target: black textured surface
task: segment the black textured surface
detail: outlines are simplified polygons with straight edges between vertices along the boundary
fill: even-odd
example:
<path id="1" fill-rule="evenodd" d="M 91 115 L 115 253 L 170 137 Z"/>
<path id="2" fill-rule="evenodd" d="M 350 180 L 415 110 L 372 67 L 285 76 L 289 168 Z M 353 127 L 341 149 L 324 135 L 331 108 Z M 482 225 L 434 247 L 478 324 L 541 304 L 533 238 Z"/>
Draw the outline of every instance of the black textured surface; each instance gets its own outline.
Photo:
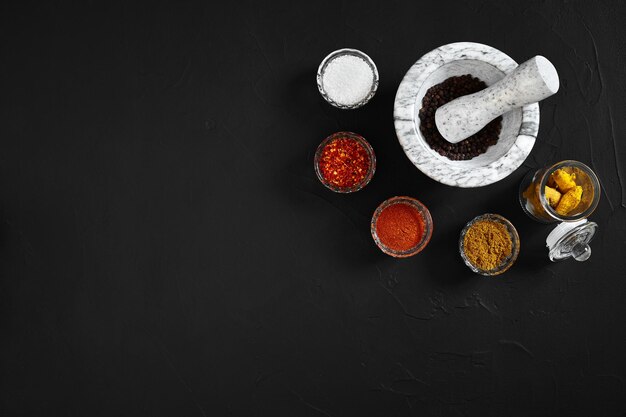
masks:
<path id="1" fill-rule="evenodd" d="M 0 131 L 0 416 L 624 416 L 626 412 L 626 189 L 626 85 L 625 4 L 617 1 L 437 2 L 227 2 L 218 9 L 209 2 L 153 2 L 140 6 L 78 2 L 72 6 L 4 1 L 0 7 L 0 51 L 2 59 Z M 561 91 L 542 104 L 540 136 L 525 166 L 503 181 L 481 189 L 465 190 L 435 184 L 412 166 L 397 143 L 392 120 L 393 98 L 403 74 L 421 55 L 442 44 L 462 40 L 482 42 L 501 49 L 520 62 L 538 53 L 548 57 L 561 73 Z M 593 166 L 606 190 L 593 219 L 601 225 L 588 263 L 549 263 L 543 241 L 550 229 L 525 217 L 516 201 L 517 186 L 527 170 L 569 157 Z M 430 246 L 418 256 L 401 262 L 380 254 L 369 236 L 369 217 L 380 201 L 397 194 L 415 196 L 429 206 L 436 224 Z M 470 274 L 457 255 L 457 234 L 468 219 L 485 212 L 502 213 L 518 227 L 523 245 L 518 263 L 502 278 L 488 279 Z M 362 133 L 376 150 L 379 168 L 370 185 L 355 195 L 334 195 L 317 182 L 311 162 L 318 142 L 338 129 Z M 342 46 L 362 49 L 376 61 L 382 80 L 377 94 L 367 106 L 354 112 L 332 109 L 318 94 L 315 83 L 316 66 L 327 53 Z"/>

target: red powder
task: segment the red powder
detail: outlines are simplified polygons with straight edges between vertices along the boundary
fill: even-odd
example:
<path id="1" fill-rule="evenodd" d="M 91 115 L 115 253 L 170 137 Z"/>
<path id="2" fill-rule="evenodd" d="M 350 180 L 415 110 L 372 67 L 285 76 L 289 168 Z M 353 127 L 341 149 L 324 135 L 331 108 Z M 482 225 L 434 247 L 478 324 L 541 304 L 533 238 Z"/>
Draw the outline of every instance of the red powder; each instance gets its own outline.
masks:
<path id="1" fill-rule="evenodd" d="M 376 233 L 382 244 L 387 247 L 395 251 L 403 252 L 411 249 L 418 245 L 423 238 L 425 225 L 423 217 L 417 209 L 410 205 L 402 203 L 397 203 L 383 209 L 376 222 Z"/>

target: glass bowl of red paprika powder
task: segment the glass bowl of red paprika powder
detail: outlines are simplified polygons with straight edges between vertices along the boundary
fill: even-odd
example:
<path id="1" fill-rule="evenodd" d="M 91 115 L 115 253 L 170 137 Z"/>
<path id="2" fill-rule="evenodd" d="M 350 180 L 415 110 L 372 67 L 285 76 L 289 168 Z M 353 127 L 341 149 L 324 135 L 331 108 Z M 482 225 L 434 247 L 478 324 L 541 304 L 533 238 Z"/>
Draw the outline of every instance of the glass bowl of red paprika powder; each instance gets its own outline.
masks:
<path id="1" fill-rule="evenodd" d="M 399 258 L 410 257 L 422 251 L 430 241 L 433 229 L 433 222 L 429 210 L 419 200 L 404 196 L 389 198 L 377 207 L 371 221 L 371 234 L 376 244 L 385 254 Z"/>
<path id="2" fill-rule="evenodd" d="M 315 171 L 320 182 L 332 191 L 340 193 L 350 193 L 358 191 L 368 184 L 374 175 L 376 164 L 375 154 L 370 144 L 361 136 L 352 132 L 337 132 L 324 139 L 317 148 L 314 159 Z"/>

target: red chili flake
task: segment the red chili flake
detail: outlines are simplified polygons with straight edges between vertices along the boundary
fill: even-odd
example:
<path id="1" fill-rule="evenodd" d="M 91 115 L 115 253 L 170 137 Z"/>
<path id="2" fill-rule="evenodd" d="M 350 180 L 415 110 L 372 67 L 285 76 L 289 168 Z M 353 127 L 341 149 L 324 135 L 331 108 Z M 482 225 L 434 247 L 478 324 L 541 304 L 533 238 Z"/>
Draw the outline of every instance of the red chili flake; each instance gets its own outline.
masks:
<path id="1" fill-rule="evenodd" d="M 340 188 L 351 188 L 361 183 L 366 177 L 370 168 L 371 161 L 368 152 L 358 140 L 348 137 L 334 139 L 324 147 L 319 162 L 319 167 L 322 175 L 326 182 Z"/>

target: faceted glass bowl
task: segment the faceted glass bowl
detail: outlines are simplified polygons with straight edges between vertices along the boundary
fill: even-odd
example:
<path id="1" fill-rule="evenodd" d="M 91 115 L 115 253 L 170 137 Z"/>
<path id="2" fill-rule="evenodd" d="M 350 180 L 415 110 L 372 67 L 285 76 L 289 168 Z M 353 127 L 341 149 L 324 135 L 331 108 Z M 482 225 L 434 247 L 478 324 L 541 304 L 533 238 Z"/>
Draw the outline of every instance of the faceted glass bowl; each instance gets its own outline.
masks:
<path id="1" fill-rule="evenodd" d="M 403 258 L 412 256 L 422 251 L 428 244 L 431 238 L 433 230 L 433 223 L 431 215 L 427 207 L 418 200 L 414 198 L 403 196 L 396 196 L 388 199 L 381 203 L 375 211 L 371 221 L 371 233 L 374 241 L 381 251 L 388 255 L 398 258 Z M 376 227 L 377 222 L 380 215 L 384 209 L 395 204 L 406 204 L 415 208 L 420 214 L 424 222 L 424 232 L 422 238 L 418 244 L 406 251 L 397 251 L 383 244 L 377 234 Z"/>
<path id="2" fill-rule="evenodd" d="M 461 232 L 459 242 L 459 249 L 460 255 L 464 262 L 473 272 L 486 276 L 493 276 L 501 274 L 508 270 L 516 261 L 520 250 L 520 241 L 518 233 L 512 223 L 502 216 L 488 213 L 476 217 L 467 223 Z M 502 261 L 500 265 L 490 270 L 484 270 L 472 264 L 465 254 L 464 247 L 464 239 L 467 232 L 471 226 L 478 222 L 483 220 L 492 221 L 502 224 L 506 227 L 512 242 L 512 251 L 510 255 Z"/>
<path id="3" fill-rule="evenodd" d="M 317 85 L 320 93 L 327 102 L 335 107 L 343 109 L 355 109 L 364 106 L 375 94 L 377 90 L 379 82 L 379 76 L 377 68 L 372 59 L 366 54 L 356 49 L 344 48 L 332 52 L 324 58 L 319 67 L 317 73 Z M 370 67 L 373 73 L 373 82 L 369 94 L 362 100 L 357 103 L 348 105 L 335 102 L 327 93 L 323 84 L 323 76 L 329 62 L 338 57 L 347 55 L 351 55 L 356 56 L 364 60 Z"/>
<path id="4" fill-rule="evenodd" d="M 376 159 L 372 146 L 361 136 L 352 132 L 336 132 L 325 139 L 321 142 L 316 151 L 314 159 L 314 168 L 317 176 L 321 183 L 329 189 L 335 192 L 342 193 L 352 193 L 360 190 L 370 182 L 375 172 L 376 166 Z M 335 139 L 339 139 L 342 138 L 350 138 L 355 140 L 364 148 L 368 155 L 370 162 L 368 172 L 362 181 L 352 187 L 339 187 L 328 182 L 323 176 L 319 166 L 320 161 L 324 148 Z"/>

